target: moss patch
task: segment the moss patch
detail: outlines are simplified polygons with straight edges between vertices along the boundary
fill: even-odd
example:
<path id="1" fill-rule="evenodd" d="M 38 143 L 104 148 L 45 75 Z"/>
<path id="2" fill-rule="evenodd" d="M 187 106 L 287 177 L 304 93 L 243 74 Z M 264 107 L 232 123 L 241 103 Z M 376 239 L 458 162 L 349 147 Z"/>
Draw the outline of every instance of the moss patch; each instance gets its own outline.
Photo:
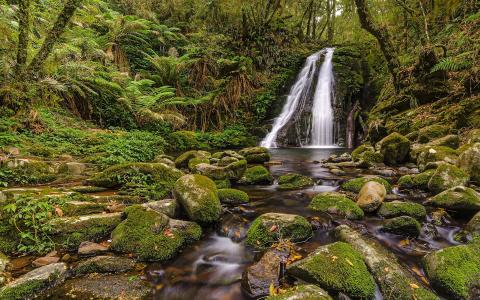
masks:
<path id="1" fill-rule="evenodd" d="M 421 224 L 415 219 L 409 216 L 401 216 L 390 219 L 386 220 L 381 230 L 387 232 L 394 233 L 394 234 L 407 236 L 416 237 L 419 235 L 421 228 Z"/>
<path id="2" fill-rule="evenodd" d="M 298 174 L 292 173 L 288 173 L 290 174 L 283 175 L 279 177 L 278 181 L 279 185 L 279 189 L 284 190 L 292 190 L 299 189 L 310 186 L 314 185 L 314 181 L 310 177 Z"/>
<path id="3" fill-rule="evenodd" d="M 364 177 L 356 178 L 349 180 L 341 185 L 342 189 L 352 192 L 356 193 L 360 192 L 361 189 L 366 182 L 371 181 L 375 181 L 383 185 L 388 193 L 390 193 L 392 189 L 391 185 L 384 179 L 379 177 L 373 176 L 367 176 L 369 177 Z"/>
<path id="4" fill-rule="evenodd" d="M 234 189 L 221 189 L 219 190 L 218 191 L 218 196 L 220 200 L 221 203 L 228 204 L 242 204 L 247 203 L 249 202 L 249 198 L 248 194 L 240 190 Z"/>
<path id="5" fill-rule="evenodd" d="M 381 141 L 377 143 L 376 147 L 384 158 L 384 163 L 391 165 L 395 165 L 404 162 L 408 157 L 410 149 L 410 142 L 407 138 L 402 135 L 398 133 L 394 132 L 381 140 Z"/>
<path id="6" fill-rule="evenodd" d="M 266 298 L 266 300 L 297 300 L 295 299 L 302 300 L 330 300 L 334 299 L 330 297 L 326 291 L 315 285 L 308 285 L 299 285 L 289 289 L 281 294 L 275 295 L 271 295 Z"/>
<path id="7" fill-rule="evenodd" d="M 271 157 L 269 153 L 267 148 L 261 147 L 252 147 L 250 148 L 246 148 L 239 151 L 240 155 L 244 156 L 248 163 L 253 163 L 251 164 L 259 163 L 263 163 L 269 161 Z"/>
<path id="8" fill-rule="evenodd" d="M 363 210 L 353 201 L 342 194 L 338 193 L 330 192 L 319 194 L 314 197 L 309 206 L 312 210 L 319 211 L 327 213 L 339 215 L 345 218 L 354 220 L 363 218 L 364 214 Z"/>
<path id="9" fill-rule="evenodd" d="M 476 211 L 480 210 L 480 194 L 474 190 L 470 188 L 459 186 L 460 187 L 455 187 L 445 191 L 429 199 L 426 203 L 436 207 L 440 207 L 452 210 L 469 211 Z"/>
<path id="10" fill-rule="evenodd" d="M 414 218 L 418 220 L 424 219 L 426 215 L 426 210 L 424 206 L 420 204 L 411 202 L 391 201 L 393 202 L 384 202 L 378 211 L 378 215 L 384 218 L 392 218 L 402 216 L 409 216 Z"/>
<path id="11" fill-rule="evenodd" d="M 241 184 L 251 185 L 254 184 L 270 184 L 273 182 L 273 178 L 270 173 L 269 170 L 262 166 L 253 166 L 255 167 L 248 168 L 243 175 L 239 182 Z"/>
<path id="12" fill-rule="evenodd" d="M 458 186 L 463 186 L 469 181 L 469 177 L 467 173 L 457 167 L 456 166 L 444 163 L 445 164 L 440 164 L 433 174 L 428 183 L 428 189 L 433 192 L 438 193 L 453 187 Z"/>
<path id="13" fill-rule="evenodd" d="M 419 130 L 418 139 L 419 143 L 426 143 L 435 139 L 440 138 L 448 134 L 450 129 L 449 126 L 436 124 L 434 125 L 428 126 L 423 128 Z"/>

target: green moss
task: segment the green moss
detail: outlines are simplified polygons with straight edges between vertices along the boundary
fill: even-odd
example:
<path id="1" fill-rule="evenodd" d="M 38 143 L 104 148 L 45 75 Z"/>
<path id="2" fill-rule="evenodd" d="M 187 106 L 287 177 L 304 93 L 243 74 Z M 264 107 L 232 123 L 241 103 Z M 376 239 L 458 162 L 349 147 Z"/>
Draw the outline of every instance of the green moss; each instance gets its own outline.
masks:
<path id="1" fill-rule="evenodd" d="M 345 218 L 355 220 L 364 218 L 364 213 L 362 209 L 360 209 L 356 203 L 351 200 L 344 195 L 339 193 L 329 192 L 316 195 L 311 202 L 309 206 L 312 210 L 319 211 L 327 213 L 339 215 Z"/>
<path id="2" fill-rule="evenodd" d="M 272 244 L 281 240 L 289 240 L 293 242 L 299 242 L 307 240 L 312 234 L 312 228 L 309 222 L 304 217 L 295 215 L 272 213 L 268 213 L 260 216 L 253 221 L 247 233 L 246 243 L 251 246 L 262 249 L 268 247 Z"/>
<path id="3" fill-rule="evenodd" d="M 414 176 L 413 179 L 413 187 L 417 187 L 421 189 L 427 189 L 428 187 L 428 183 L 435 172 L 434 168 L 423 172 Z"/>
<path id="4" fill-rule="evenodd" d="M 409 216 L 400 216 L 390 219 L 386 220 L 381 230 L 383 231 L 401 235 L 416 237 L 419 235 L 421 228 L 421 224 L 415 219 Z"/>
<path id="5" fill-rule="evenodd" d="M 132 253 L 139 259 L 145 261 L 163 261 L 172 258 L 181 248 L 190 243 L 199 239 L 201 235 L 201 227 L 195 223 L 191 222 L 177 221 L 180 224 L 176 227 L 167 216 L 145 208 L 137 205 L 126 208 L 125 212 L 127 217 L 112 233 L 112 240 L 111 249 L 123 253 Z"/>
<path id="6" fill-rule="evenodd" d="M 469 175 L 457 167 L 456 166 L 444 163 L 445 164 L 440 164 L 433 174 L 428 183 L 428 189 L 433 192 L 438 193 L 447 189 L 457 186 L 461 186 L 466 185 L 469 180 Z"/>
<path id="7" fill-rule="evenodd" d="M 187 168 L 189 164 L 189 161 L 195 158 L 203 159 L 207 159 L 211 157 L 210 153 L 209 153 L 205 151 L 192 150 L 184 153 L 179 156 L 175 159 L 175 166 L 179 168 Z"/>
<path id="8" fill-rule="evenodd" d="M 305 284 L 301 285 L 295 286 L 280 294 L 276 295 L 271 295 L 266 298 L 266 300 L 296 300 L 294 299 L 303 300 L 330 300 L 334 299 L 330 297 L 326 291 L 315 285 L 310 285 Z"/>
<path id="9" fill-rule="evenodd" d="M 409 189 L 414 187 L 413 175 L 405 175 L 401 177 L 400 177 L 397 183 L 400 189 Z"/>
<path id="10" fill-rule="evenodd" d="M 419 143 L 426 143 L 434 139 L 443 137 L 444 136 L 448 134 L 450 129 L 449 126 L 443 125 L 434 124 L 423 128 L 419 130 L 418 139 Z"/>
<path id="11" fill-rule="evenodd" d="M 234 189 L 221 189 L 219 190 L 218 191 L 218 196 L 220 200 L 221 203 L 228 204 L 240 204 L 247 203 L 249 202 L 249 198 L 248 194 L 240 190 Z"/>
<path id="12" fill-rule="evenodd" d="M 231 183 L 229 179 L 221 179 L 219 180 L 214 180 L 215 183 L 217 187 L 217 189 L 227 189 L 231 187 Z"/>
<path id="13" fill-rule="evenodd" d="M 239 151 L 240 155 L 244 156 L 248 163 L 253 163 L 251 164 L 258 163 L 263 163 L 269 161 L 271 157 L 269 153 L 267 148 L 261 147 L 252 147 L 250 148 L 246 148 Z"/>
<path id="14" fill-rule="evenodd" d="M 409 216 L 419 220 L 424 219 L 426 215 L 426 210 L 424 206 L 420 204 L 411 202 L 391 201 L 393 202 L 384 202 L 378 211 L 378 215 L 384 218 L 390 218 L 402 216 Z"/>
<path id="15" fill-rule="evenodd" d="M 202 163 L 206 163 L 208 164 L 210 162 L 208 158 L 198 158 L 197 157 L 190 159 L 188 162 L 188 166 L 189 170 L 194 170 L 197 165 Z"/>
<path id="16" fill-rule="evenodd" d="M 239 182 L 241 184 L 270 184 L 273 182 L 273 178 L 270 173 L 265 167 L 261 166 L 253 166 L 255 167 L 248 168 L 243 175 Z"/>
<path id="17" fill-rule="evenodd" d="M 390 193 L 392 189 L 391 185 L 385 179 L 378 177 L 374 176 L 371 176 L 367 177 L 362 177 L 349 180 L 341 185 L 342 189 L 352 192 L 356 193 L 360 192 L 361 189 L 366 182 L 371 181 L 375 181 L 383 185 L 388 193 Z"/>
<path id="18" fill-rule="evenodd" d="M 377 143 L 376 147 L 384 158 L 384 161 L 386 164 L 393 165 L 404 162 L 408 157 L 410 149 L 410 141 L 404 136 L 398 133 L 394 132 L 381 140 L 381 141 Z"/>
<path id="19" fill-rule="evenodd" d="M 70 201 L 72 202 L 67 202 L 62 206 L 62 210 L 64 214 L 64 216 L 75 216 L 86 215 L 104 212 L 109 204 L 107 203 L 86 202 L 82 201 Z"/>
<path id="20" fill-rule="evenodd" d="M 184 150 L 205 148 L 207 146 L 205 145 L 201 145 L 203 144 L 199 141 L 196 133 L 192 131 L 177 131 L 172 133 L 170 137 L 171 143 L 171 144 L 175 146 L 173 150 Z"/>
<path id="21" fill-rule="evenodd" d="M 0 252 L 3 253 L 8 254 L 6 255 L 12 254 L 17 251 L 17 248 L 20 241 L 19 240 L 18 236 L 15 234 L 17 231 L 14 227 L 4 220 L 0 224 Z"/>
<path id="22" fill-rule="evenodd" d="M 457 159 L 459 152 L 449 147 L 443 146 L 428 146 L 426 147 L 422 147 L 416 150 L 419 154 L 417 156 L 417 164 L 421 167 L 425 167 L 429 162 L 448 161 L 454 161 Z"/>
<path id="23" fill-rule="evenodd" d="M 314 181 L 310 177 L 298 174 L 292 173 L 291 173 L 284 175 L 280 176 L 278 180 L 279 188 L 279 189 L 283 190 L 287 190 L 302 189 L 302 188 L 314 185 Z"/>
<path id="24" fill-rule="evenodd" d="M 350 297 L 368 299 L 373 298 L 375 293 L 375 282 L 368 270 L 360 254 L 348 244 L 343 242 L 337 242 L 335 243 L 320 247 L 306 258 L 294 263 L 288 267 L 288 273 L 303 280 L 316 284 L 330 290 L 347 294 Z"/>
<path id="25" fill-rule="evenodd" d="M 352 154 L 352 158 L 354 161 L 358 161 L 361 160 L 361 155 L 366 151 L 374 151 L 374 149 L 372 146 L 365 144 L 363 144 L 361 145 L 352 151 L 351 156 Z"/>
<path id="26" fill-rule="evenodd" d="M 53 172 L 52 168 L 44 162 L 37 161 L 33 161 L 29 160 L 24 163 L 18 163 L 18 165 L 14 167 L 0 167 L 0 183 L 11 185 L 41 184 L 51 182 L 56 179 L 56 175 Z M 13 159 L 11 162 L 14 163 Z"/>
<path id="27" fill-rule="evenodd" d="M 19 300 L 30 299 L 34 295 L 48 287 L 48 283 L 42 280 L 30 280 L 26 283 L 12 288 L 7 287 L 9 286 L 3 288 L 0 292 L 0 299 L 11 300 Z"/>
<path id="28" fill-rule="evenodd" d="M 431 198 L 427 202 L 428 204 L 436 207 L 440 207 L 452 210 L 469 211 L 476 211 L 480 210 L 480 194 L 473 189 L 461 186 L 459 186 L 447 190 L 442 192 Z"/>

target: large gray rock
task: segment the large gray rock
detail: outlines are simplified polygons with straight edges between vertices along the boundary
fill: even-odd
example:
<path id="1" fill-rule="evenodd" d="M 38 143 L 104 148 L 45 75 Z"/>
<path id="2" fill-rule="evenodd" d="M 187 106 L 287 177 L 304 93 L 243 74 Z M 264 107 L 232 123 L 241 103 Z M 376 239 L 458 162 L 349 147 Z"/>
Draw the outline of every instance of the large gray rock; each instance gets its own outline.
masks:
<path id="1" fill-rule="evenodd" d="M 457 166 L 464 171 L 470 175 L 471 180 L 480 183 L 480 143 L 475 143 L 466 150 L 461 153 L 457 161 Z"/>
<path id="2" fill-rule="evenodd" d="M 178 214 L 180 209 L 178 203 L 176 199 L 163 199 L 163 200 L 148 202 L 141 205 L 145 207 L 153 210 L 157 212 L 162 213 L 166 215 L 171 218 L 175 218 Z"/>
<path id="3" fill-rule="evenodd" d="M 438 166 L 438 167 L 433 174 L 428 183 L 428 189 L 435 193 L 439 193 L 453 187 L 458 186 L 463 186 L 467 184 L 469 180 L 469 175 L 454 165 L 443 163 Z"/>
<path id="4" fill-rule="evenodd" d="M 214 180 L 222 180 L 226 179 L 233 180 L 239 180 L 242 176 L 247 168 L 247 162 L 244 160 L 238 160 L 229 163 L 226 166 L 214 165 L 206 163 L 200 163 L 196 165 L 193 169 L 194 173 L 200 174 L 210 178 Z"/>

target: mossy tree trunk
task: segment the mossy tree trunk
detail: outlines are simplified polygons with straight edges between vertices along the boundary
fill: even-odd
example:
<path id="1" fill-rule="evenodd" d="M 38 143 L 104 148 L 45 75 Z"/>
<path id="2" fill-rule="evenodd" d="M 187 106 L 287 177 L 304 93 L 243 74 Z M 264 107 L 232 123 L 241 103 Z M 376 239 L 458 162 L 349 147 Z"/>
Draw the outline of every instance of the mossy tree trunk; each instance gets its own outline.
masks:
<path id="1" fill-rule="evenodd" d="M 27 62 L 28 50 L 29 39 L 30 23 L 30 0 L 23 0 L 19 1 L 18 8 L 18 19 L 19 29 L 17 51 L 17 56 L 15 70 L 15 77 L 20 77 L 23 73 Z"/>

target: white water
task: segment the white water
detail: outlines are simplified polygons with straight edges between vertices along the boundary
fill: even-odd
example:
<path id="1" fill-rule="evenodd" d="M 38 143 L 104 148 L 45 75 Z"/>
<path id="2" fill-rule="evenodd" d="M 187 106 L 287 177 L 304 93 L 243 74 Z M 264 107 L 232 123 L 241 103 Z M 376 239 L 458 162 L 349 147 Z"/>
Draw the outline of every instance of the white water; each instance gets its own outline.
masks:
<path id="1" fill-rule="evenodd" d="M 321 55 L 325 54 L 325 60 L 320 69 L 313 101 L 312 116 L 311 143 L 308 147 L 323 147 L 334 146 L 333 125 L 333 111 L 331 102 L 333 98 L 333 87 L 334 81 L 332 60 L 334 48 L 327 48 L 308 57 L 304 66 L 297 78 L 297 80 L 291 89 L 281 113 L 274 121 L 272 129 L 262 141 L 261 146 L 269 148 L 273 148 L 277 147 L 277 138 L 279 133 L 297 111 L 299 104 L 303 97 L 307 97 L 310 93 L 310 89 L 317 71 L 317 63 Z"/>

